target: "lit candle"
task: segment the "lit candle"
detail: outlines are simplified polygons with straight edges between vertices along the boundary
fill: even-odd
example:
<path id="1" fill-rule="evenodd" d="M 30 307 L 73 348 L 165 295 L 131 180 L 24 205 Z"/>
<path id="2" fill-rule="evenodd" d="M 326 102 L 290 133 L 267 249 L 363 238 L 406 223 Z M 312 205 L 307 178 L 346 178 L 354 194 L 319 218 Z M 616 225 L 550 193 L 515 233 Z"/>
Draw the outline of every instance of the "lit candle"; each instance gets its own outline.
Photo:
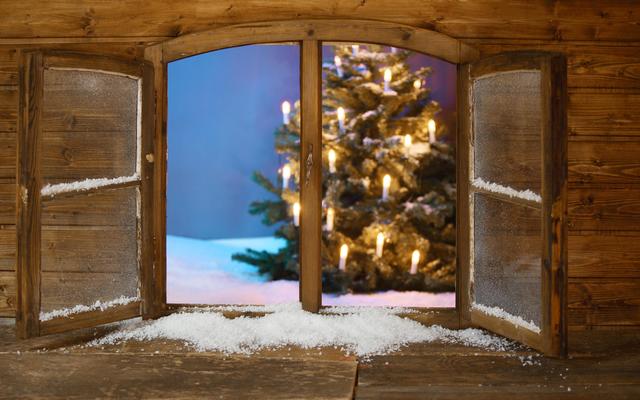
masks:
<path id="1" fill-rule="evenodd" d="M 410 154 L 410 149 L 412 145 L 412 138 L 410 134 L 406 134 L 404 137 L 404 142 L 405 154 L 408 155 Z"/>
<path id="2" fill-rule="evenodd" d="M 383 178 L 383 187 L 382 200 L 385 201 L 388 199 L 390 185 L 391 183 L 391 179 L 390 175 L 386 174 Z"/>
<path id="3" fill-rule="evenodd" d="M 343 73 L 341 68 L 342 62 L 341 64 L 341 59 L 340 57 L 336 55 L 334 58 L 334 63 L 336 67 L 336 70 L 338 77 L 342 77 L 343 75 Z"/>
<path id="4" fill-rule="evenodd" d="M 289 180 L 291 176 L 291 169 L 289 165 L 290 164 L 285 164 L 282 169 L 282 177 L 283 181 L 282 182 L 282 186 L 283 190 L 289 189 L 288 188 Z"/>
<path id="5" fill-rule="evenodd" d="M 381 257 L 382 257 L 385 238 L 384 234 L 381 232 L 377 234 L 376 243 L 376 256 L 380 258 Z"/>
<path id="6" fill-rule="evenodd" d="M 340 270 L 345 271 L 346 269 L 346 262 L 349 250 L 348 246 L 345 244 L 343 244 L 340 249 L 340 253 L 339 268 Z"/>
<path id="7" fill-rule="evenodd" d="M 336 154 L 335 150 L 331 149 L 330 149 L 328 153 L 329 168 L 329 172 L 331 173 L 335 173 L 336 171 L 335 165 L 336 159 Z"/>
<path id="8" fill-rule="evenodd" d="M 298 227 L 300 223 L 300 213 L 301 207 L 299 202 L 297 202 L 293 204 L 293 218 L 294 226 Z"/>
<path id="9" fill-rule="evenodd" d="M 434 143 L 436 140 L 436 135 L 435 137 L 436 129 L 436 122 L 432 119 L 431 118 L 428 122 L 429 141 L 430 143 Z"/>
<path id="10" fill-rule="evenodd" d="M 359 45 L 353 45 L 351 46 L 352 48 L 352 54 L 354 57 L 358 55 L 359 49 Z"/>
<path id="11" fill-rule="evenodd" d="M 391 53 L 394 54 L 396 53 L 397 49 L 394 47 L 390 47 Z"/>
<path id="12" fill-rule="evenodd" d="M 333 230 L 334 224 L 334 220 L 335 214 L 334 209 L 330 207 L 330 208 L 327 209 L 326 224 L 326 230 L 330 232 L 331 231 Z"/>
<path id="13" fill-rule="evenodd" d="M 339 126 L 340 133 L 344 131 L 345 111 L 343 107 L 338 107 L 337 111 L 337 115 Z"/>
<path id="14" fill-rule="evenodd" d="M 283 124 L 287 125 L 289 122 L 289 114 L 291 110 L 291 106 L 289 102 L 288 101 L 284 101 L 281 106 L 283 115 Z"/>
<path id="15" fill-rule="evenodd" d="M 417 272 L 418 264 L 420 260 L 420 254 L 419 250 L 414 250 L 412 254 L 411 261 L 411 265 L 410 274 L 415 275 Z"/>
<path id="16" fill-rule="evenodd" d="M 387 92 L 389 91 L 389 84 L 392 78 L 392 73 L 390 68 L 386 68 L 384 72 L 384 91 Z"/>
<path id="17" fill-rule="evenodd" d="M 413 84 L 414 89 L 419 90 L 421 88 L 422 84 L 421 80 L 420 79 L 416 79 Z"/>

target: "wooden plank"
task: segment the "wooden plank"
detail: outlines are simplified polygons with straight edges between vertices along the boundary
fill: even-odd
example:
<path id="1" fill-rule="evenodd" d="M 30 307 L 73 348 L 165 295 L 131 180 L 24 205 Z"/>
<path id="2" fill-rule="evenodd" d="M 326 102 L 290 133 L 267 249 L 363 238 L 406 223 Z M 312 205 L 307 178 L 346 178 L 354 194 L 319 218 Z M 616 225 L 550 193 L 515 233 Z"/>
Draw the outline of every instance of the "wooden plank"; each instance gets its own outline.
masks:
<path id="1" fill-rule="evenodd" d="M 84 272 L 89 273 L 113 273 L 121 271 L 123 265 L 133 265 L 137 264 L 138 251 L 136 230 L 128 228 L 107 228 L 105 229 L 44 229 L 42 233 L 41 262 L 42 271 Z"/>
<path id="2" fill-rule="evenodd" d="M 16 317 L 17 286 L 16 273 L 13 271 L 0 271 L 0 317 Z"/>
<path id="3" fill-rule="evenodd" d="M 0 179 L 7 178 L 15 179 L 16 173 L 16 152 L 17 138 L 15 132 L 0 132 Z"/>
<path id="4" fill-rule="evenodd" d="M 18 193 L 16 197 L 17 211 L 17 276 L 18 288 L 16 322 L 17 336 L 23 339 L 39 335 L 40 289 L 40 219 L 41 205 L 39 192 L 42 185 L 40 167 L 41 137 L 41 123 L 43 84 L 42 53 L 29 53 L 24 55 L 21 61 L 23 70 L 21 87 L 19 128 L 18 143 L 18 168 L 17 179 Z"/>
<path id="5" fill-rule="evenodd" d="M 146 293 L 143 313 L 145 318 L 150 316 L 157 317 L 166 312 L 167 305 L 166 296 L 166 226 L 167 154 L 167 98 L 166 94 L 167 86 L 167 64 L 163 61 L 162 45 L 157 45 L 146 48 L 145 57 L 154 67 L 154 79 L 153 83 L 155 111 L 154 125 L 153 174 L 153 228 L 154 259 L 153 264 L 153 291 Z M 148 309 L 148 303 L 152 304 L 152 308 Z M 144 282 L 149 282 L 147 277 Z M 144 225 L 149 221 L 143 221 Z"/>
<path id="6" fill-rule="evenodd" d="M 619 186 L 612 187 L 571 187 L 568 193 L 568 224 L 570 231 L 640 231 L 640 189 L 634 186 Z"/>
<path id="7" fill-rule="evenodd" d="M 186 0 L 138 2 L 131 0 L 122 1 L 116 8 L 110 4 L 87 1 L 61 1 L 44 8 L 35 0 L 29 0 L 14 4 L 0 18 L 0 37 L 12 38 L 81 37 L 123 37 L 174 36 L 206 29 L 216 24 L 222 24 L 303 18 L 328 18 L 341 19 L 357 17 L 362 19 L 390 21 L 433 29 L 455 37 L 474 38 L 532 38 L 554 40 L 605 40 L 640 41 L 640 29 L 637 25 L 637 4 L 622 0 L 591 2 L 569 0 L 558 3 L 518 0 L 497 5 L 490 1 L 461 2 L 453 0 L 434 1 L 422 0 L 403 0 L 368 2 L 363 3 L 359 0 L 344 0 L 337 3 L 321 3 L 311 0 L 288 1 L 276 4 L 266 0 L 248 0 L 239 3 L 231 0 L 221 0 L 206 6 Z"/>
<path id="8" fill-rule="evenodd" d="M 320 42 L 313 40 L 305 40 L 302 45 L 300 62 L 301 66 L 301 168 L 302 172 L 300 194 L 301 213 L 299 234 L 300 238 L 300 299 L 304 310 L 313 312 L 317 312 L 321 305 L 322 284 L 321 279 L 322 263 L 321 265 L 322 209 L 321 205 L 322 197 L 322 115 L 321 104 L 322 100 L 321 77 L 322 46 Z"/>
<path id="9" fill-rule="evenodd" d="M 7 226 L 0 230 L 0 271 L 13 271 L 15 274 L 16 268 L 16 235 L 15 226 Z"/>
<path id="10" fill-rule="evenodd" d="M 138 269 L 137 262 L 130 264 L 118 263 L 120 271 L 112 273 L 82 272 L 42 272 L 41 301 L 42 312 L 46 312 L 73 307 L 77 305 L 92 305 L 98 300 L 106 302 L 116 299 L 122 296 L 131 297 L 136 297 L 138 292 Z"/>
<path id="11" fill-rule="evenodd" d="M 636 329 L 640 329 L 640 308 L 635 307 L 633 308 L 606 308 L 584 309 L 570 309 L 569 316 L 569 324 L 572 328 L 601 329 L 608 327 L 619 327 Z"/>
<path id="12" fill-rule="evenodd" d="M 18 63 L 17 50 L 15 49 L 2 48 L 0 51 L 0 87 L 8 85 L 16 86 L 19 84 L 18 79 Z"/>
<path id="13" fill-rule="evenodd" d="M 600 279 L 572 278 L 569 282 L 568 302 L 571 309 L 588 309 L 595 312 L 601 309 L 611 308 L 623 310 L 624 309 L 628 310 L 629 318 L 625 322 L 640 325 L 640 319 L 636 317 L 640 315 L 640 279 L 618 278 L 619 279 L 606 278 Z"/>
<path id="14" fill-rule="evenodd" d="M 41 335 L 54 334 L 79 329 L 101 325 L 132 318 L 140 315 L 141 302 L 133 302 L 122 306 L 114 307 L 104 310 L 100 310 L 85 312 L 41 322 Z"/>
<path id="15" fill-rule="evenodd" d="M 618 88 L 623 89 L 640 88 L 640 49 L 636 46 L 608 46 L 595 43 L 575 43 L 569 44 L 561 42 L 537 41 L 520 41 L 506 40 L 498 42 L 480 39 L 469 42 L 477 45 L 483 54 L 496 54 L 501 52 L 531 50 L 562 52 L 567 58 L 568 88 Z"/>
<path id="16" fill-rule="evenodd" d="M 351 360 L 347 361 L 257 357 L 231 357 L 207 354 L 168 354 L 164 351 L 159 354 L 150 353 L 108 354 L 71 354 L 49 353 L 45 356 L 33 353 L 18 355 L 14 353 L 1 355 L 0 362 L 8 367 L 3 372 L 3 391 L 10 396 L 18 398 L 102 398 L 106 397 L 133 398 L 174 398 L 191 399 L 217 397 L 227 399 L 278 399 L 345 400 L 352 399 L 357 371 L 357 362 Z M 65 379 L 60 379 L 59 370 L 66 371 Z"/>
<path id="17" fill-rule="evenodd" d="M 47 226 L 124 226 L 135 227 L 137 223 L 137 187 L 129 187 L 86 193 L 81 193 L 71 196 L 56 197 L 43 201 L 42 208 L 42 225 Z"/>
<path id="18" fill-rule="evenodd" d="M 322 42 L 356 42 L 365 40 L 371 43 L 379 43 L 424 53 L 454 63 L 470 62 L 478 58 L 479 52 L 474 48 L 449 36 L 443 35 L 434 31 L 416 28 L 409 26 L 369 20 L 357 20 L 305 19 L 295 18 L 295 19 L 267 22 L 231 25 L 189 35 L 183 35 L 175 39 L 166 41 L 163 46 L 164 57 L 167 62 L 205 52 L 232 47 L 258 43 L 272 43 L 294 41 L 314 40 Z"/>
<path id="19" fill-rule="evenodd" d="M 92 178 L 130 176 L 136 172 L 136 139 L 137 135 L 135 127 L 129 131 L 53 132 L 43 132 L 43 140 L 42 171 L 45 184 L 55 179 L 70 181 Z"/>
<path id="20" fill-rule="evenodd" d="M 19 95 L 18 91 L 18 87 L 14 85 L 8 86 L 0 86 L 0 132 L 16 132 L 17 127 L 18 109 L 18 99 Z"/>
<path id="21" fill-rule="evenodd" d="M 625 184 L 640 183 L 640 140 L 629 140 L 629 138 L 610 138 L 604 137 L 598 138 L 594 137 L 587 140 L 571 141 L 569 145 L 569 159 L 568 163 L 569 173 L 569 181 L 573 183 L 586 184 L 613 184 L 618 183 Z"/>
<path id="22" fill-rule="evenodd" d="M 569 278 L 593 277 L 614 278 L 640 278 L 640 240 L 640 232 L 630 232 L 626 235 L 616 232 L 610 235 L 591 233 L 584 235 L 571 235 L 568 242 L 569 250 Z"/>
<path id="23" fill-rule="evenodd" d="M 598 92 L 588 92 L 570 93 L 569 97 L 568 120 L 569 132 L 571 136 L 633 136 L 637 138 L 640 134 L 640 115 L 637 111 L 640 107 L 640 93 L 614 92 L 596 91 Z"/>
<path id="24" fill-rule="evenodd" d="M 0 181 L 0 225 L 16 225 L 16 186 L 15 181 L 9 180 Z"/>

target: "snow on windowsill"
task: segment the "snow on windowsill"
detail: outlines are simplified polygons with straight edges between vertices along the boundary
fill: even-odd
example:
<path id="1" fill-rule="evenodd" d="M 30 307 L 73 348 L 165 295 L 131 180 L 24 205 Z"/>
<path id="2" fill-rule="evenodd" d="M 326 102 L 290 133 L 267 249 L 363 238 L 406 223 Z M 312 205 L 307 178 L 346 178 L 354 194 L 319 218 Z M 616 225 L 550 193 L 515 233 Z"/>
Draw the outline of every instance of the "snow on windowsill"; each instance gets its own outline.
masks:
<path id="1" fill-rule="evenodd" d="M 158 339 L 183 341 L 197 351 L 218 351 L 228 354 L 251 354 L 264 349 L 274 349 L 289 346 L 297 346 L 306 349 L 328 347 L 340 348 L 344 352 L 366 358 L 390 353 L 412 343 L 438 341 L 448 343 L 457 343 L 472 347 L 480 347 L 498 351 L 508 351 L 515 346 L 511 341 L 487 333 L 478 329 L 452 330 L 437 326 L 426 326 L 397 314 L 399 310 L 373 307 L 337 307 L 333 314 L 316 314 L 303 311 L 298 302 L 262 307 L 258 306 L 238 307 L 228 309 L 268 312 L 265 316 L 226 318 L 223 314 L 212 309 L 188 309 L 156 320 L 132 323 L 88 344 L 92 346 L 101 346 L 130 341 L 146 341 Z"/>
<path id="2" fill-rule="evenodd" d="M 91 305 L 77 305 L 73 307 L 55 310 L 48 312 L 41 312 L 39 318 L 41 322 L 51 320 L 55 318 L 66 317 L 76 314 L 86 312 L 99 310 L 102 311 L 118 306 L 126 305 L 141 299 L 138 297 L 130 297 L 122 296 L 118 298 L 110 301 L 103 302 L 99 300 Z"/>
<path id="3" fill-rule="evenodd" d="M 520 191 L 510 187 L 505 186 L 495 183 L 485 181 L 481 178 L 475 178 L 472 183 L 475 188 L 482 189 L 490 192 L 503 194 L 508 196 L 512 198 L 517 198 L 536 202 L 541 204 L 542 200 L 541 196 L 530 190 L 526 190 Z"/>
<path id="4" fill-rule="evenodd" d="M 503 309 L 498 307 L 492 307 L 479 304 L 473 303 L 471 308 L 481 312 L 485 314 L 499 318 L 508 321 L 517 326 L 526 329 L 535 333 L 541 333 L 541 329 L 532 321 L 527 321 L 522 318 L 518 316 L 513 315 L 509 313 Z"/>
<path id="5" fill-rule="evenodd" d="M 80 192 L 111 185 L 132 182 L 139 180 L 139 176 L 135 174 L 133 175 L 114 178 L 96 178 L 88 179 L 66 183 L 50 184 L 45 185 L 41 190 L 41 196 L 52 196 L 63 193 L 72 192 Z"/>

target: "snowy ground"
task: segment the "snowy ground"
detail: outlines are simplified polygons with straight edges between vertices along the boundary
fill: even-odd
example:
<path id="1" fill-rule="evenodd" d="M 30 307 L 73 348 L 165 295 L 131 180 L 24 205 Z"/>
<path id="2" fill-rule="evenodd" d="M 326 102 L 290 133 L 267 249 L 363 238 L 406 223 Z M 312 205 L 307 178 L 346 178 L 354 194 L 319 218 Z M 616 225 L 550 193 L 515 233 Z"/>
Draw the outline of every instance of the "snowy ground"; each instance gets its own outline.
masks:
<path id="1" fill-rule="evenodd" d="M 298 282 L 290 281 L 268 281 L 257 273 L 254 267 L 231 260 L 231 255 L 249 248 L 260 250 L 275 250 L 283 244 L 280 240 L 272 237 L 240 239 L 212 240 L 202 240 L 173 236 L 167 236 L 167 299 L 169 303 L 204 304 L 267 304 L 290 303 L 298 300 Z M 323 295 L 323 305 L 403 306 L 412 307 L 455 307 L 455 293 L 400 292 L 389 291 L 372 294 Z"/>

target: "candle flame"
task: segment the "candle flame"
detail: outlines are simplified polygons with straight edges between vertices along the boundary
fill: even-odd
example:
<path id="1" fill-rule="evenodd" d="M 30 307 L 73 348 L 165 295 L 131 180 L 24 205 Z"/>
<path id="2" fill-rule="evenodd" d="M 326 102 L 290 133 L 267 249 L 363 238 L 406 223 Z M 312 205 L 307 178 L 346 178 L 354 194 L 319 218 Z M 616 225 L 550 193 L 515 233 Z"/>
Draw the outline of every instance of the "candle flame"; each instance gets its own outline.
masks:
<path id="1" fill-rule="evenodd" d="M 345 111 L 343 107 L 338 107 L 337 112 L 337 116 L 339 121 L 344 121 L 345 119 Z"/>
<path id="2" fill-rule="evenodd" d="M 391 179 L 390 175 L 386 174 L 383 178 L 383 187 L 385 188 L 389 188 L 391 183 Z"/>
<path id="3" fill-rule="evenodd" d="M 406 134 L 404 137 L 404 146 L 406 147 L 410 147 L 412 144 L 412 138 L 410 134 Z"/>
<path id="4" fill-rule="evenodd" d="M 384 72 L 384 81 L 386 82 L 390 82 L 392 78 L 392 73 L 390 68 L 386 68 Z"/>
<path id="5" fill-rule="evenodd" d="M 328 159 L 330 163 L 334 163 L 336 160 L 337 156 L 335 151 L 336 150 L 330 149 L 328 153 Z"/>
<path id="6" fill-rule="evenodd" d="M 290 164 L 285 164 L 282 169 L 282 175 L 283 179 L 287 180 L 290 178 L 291 174 L 291 169 L 289 165 Z"/>
<path id="7" fill-rule="evenodd" d="M 412 254 L 411 260 L 412 262 L 412 266 L 413 264 L 417 265 L 419 263 L 420 259 L 420 254 L 419 250 L 414 250 Z"/>
<path id="8" fill-rule="evenodd" d="M 283 101 L 282 104 L 281 109 L 282 107 L 282 113 L 285 114 L 289 114 L 291 110 L 291 106 L 289 102 L 287 101 Z"/>
<path id="9" fill-rule="evenodd" d="M 353 55 L 357 55 L 357 54 L 359 50 L 359 45 L 352 45 L 352 51 Z"/>
<path id="10" fill-rule="evenodd" d="M 416 79 L 413 84 L 413 87 L 416 89 L 420 89 L 422 85 L 422 83 L 420 79 Z"/>
<path id="11" fill-rule="evenodd" d="M 383 244 L 385 240 L 385 236 L 384 233 L 380 232 L 377 235 L 376 241 L 377 245 L 379 245 Z"/>
<path id="12" fill-rule="evenodd" d="M 293 205 L 293 212 L 294 216 L 298 216 L 300 215 L 301 207 L 299 202 L 295 202 Z"/>
<path id="13" fill-rule="evenodd" d="M 428 130 L 430 134 L 435 134 L 436 130 L 436 122 L 432 119 L 431 118 L 428 122 Z"/>
<path id="14" fill-rule="evenodd" d="M 347 244 L 343 244 L 340 249 L 340 258 L 342 259 L 346 259 L 348 255 L 349 249 L 349 248 Z"/>

